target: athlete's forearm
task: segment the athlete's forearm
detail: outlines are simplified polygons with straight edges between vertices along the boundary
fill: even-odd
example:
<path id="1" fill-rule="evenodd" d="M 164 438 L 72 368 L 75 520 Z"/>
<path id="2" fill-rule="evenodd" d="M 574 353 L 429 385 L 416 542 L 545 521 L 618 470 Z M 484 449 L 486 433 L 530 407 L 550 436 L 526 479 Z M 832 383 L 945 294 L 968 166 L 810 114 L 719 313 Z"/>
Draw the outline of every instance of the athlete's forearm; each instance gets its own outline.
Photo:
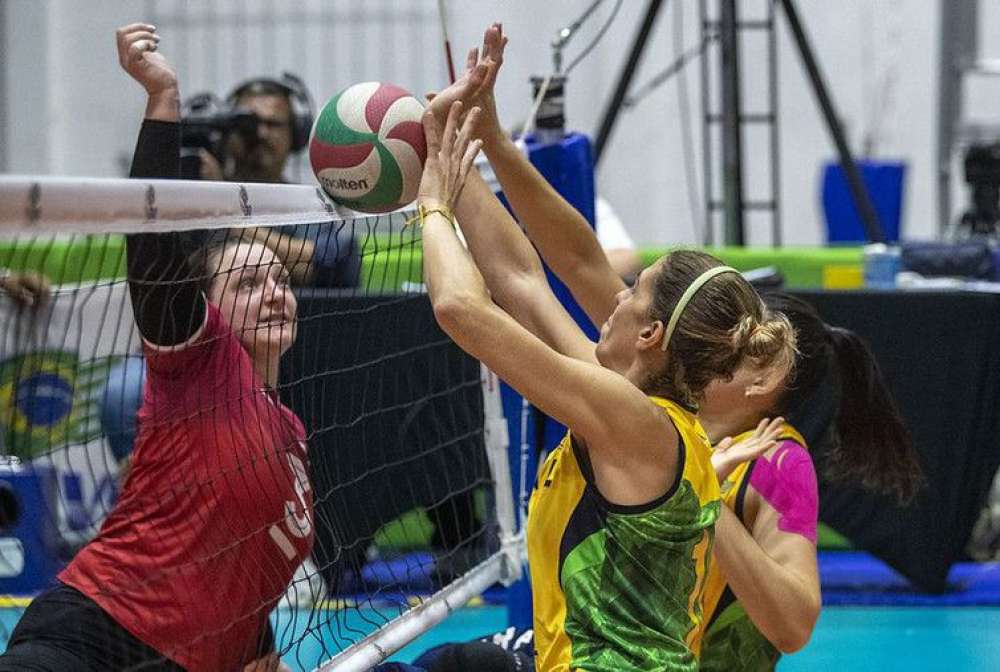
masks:
<path id="1" fill-rule="evenodd" d="M 615 296 L 625 285 L 611 266 L 599 243 L 593 230 L 582 215 L 560 195 L 537 170 L 511 140 L 502 137 L 485 145 L 486 153 L 515 213 L 545 261 L 566 285 L 594 323 L 598 325 L 602 324 L 615 308 Z"/>
<path id="2" fill-rule="evenodd" d="M 820 599 L 818 585 L 784 566 L 770 557 L 751 535 L 732 511 L 724 506 L 716 527 L 714 561 L 718 563 L 730 586 L 755 625 L 774 646 L 787 654 L 803 647 L 809 640 L 820 610 Z"/>
<path id="3" fill-rule="evenodd" d="M 293 286 L 302 286 L 311 284 L 314 274 L 315 242 L 304 237 L 295 237 L 281 232 L 276 228 L 258 227 L 251 230 L 254 239 L 270 248 L 289 272 Z"/>
<path id="4" fill-rule="evenodd" d="M 481 176 L 474 168 L 470 173 L 456 207 L 456 215 L 471 254 L 489 289 L 495 302 L 516 317 L 517 305 L 523 305 L 526 291 L 548 291 L 548 286 L 538 254 L 516 222 L 492 192 Z M 532 289 L 532 281 L 538 284 Z"/>
<path id="5" fill-rule="evenodd" d="M 492 303 L 483 277 L 470 255 L 459 239 L 450 221 L 439 213 L 431 213 L 425 219 L 422 231 L 424 278 L 429 297 L 436 314 L 447 313 L 453 318 L 460 312 L 462 317 L 479 307 L 487 306 Z M 449 334 L 458 343 L 461 335 Z"/>

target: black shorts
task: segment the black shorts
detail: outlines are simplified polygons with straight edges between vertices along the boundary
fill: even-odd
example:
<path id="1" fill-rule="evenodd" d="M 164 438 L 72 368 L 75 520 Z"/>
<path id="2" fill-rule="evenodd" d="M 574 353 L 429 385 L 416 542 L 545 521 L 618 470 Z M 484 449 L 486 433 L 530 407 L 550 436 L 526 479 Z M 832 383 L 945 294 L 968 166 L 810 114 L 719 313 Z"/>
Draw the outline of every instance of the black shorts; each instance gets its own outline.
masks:
<path id="1" fill-rule="evenodd" d="M 488 637 L 463 643 L 444 644 L 427 651 L 414 661 L 413 667 L 430 672 L 534 672 L 534 643 L 532 630 L 519 630 L 512 627 Z"/>
<path id="2" fill-rule="evenodd" d="M 0 656 L 0 672 L 87 672 L 129 670 L 148 672 L 184 672 L 183 668 L 142 642 L 124 628 L 87 596 L 67 585 L 59 584 L 32 601 L 11 634 L 6 652 Z"/>

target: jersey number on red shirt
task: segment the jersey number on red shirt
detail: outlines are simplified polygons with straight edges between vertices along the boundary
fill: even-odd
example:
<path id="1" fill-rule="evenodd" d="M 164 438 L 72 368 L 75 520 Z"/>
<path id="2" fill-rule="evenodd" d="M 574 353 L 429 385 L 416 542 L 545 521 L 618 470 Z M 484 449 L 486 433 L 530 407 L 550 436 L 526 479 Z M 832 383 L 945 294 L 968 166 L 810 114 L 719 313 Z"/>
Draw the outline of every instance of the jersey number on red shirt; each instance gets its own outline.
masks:
<path id="1" fill-rule="evenodd" d="M 281 523 L 272 524 L 269 531 L 271 537 L 289 560 L 294 560 L 297 556 L 297 552 L 288 535 L 298 538 L 306 538 L 312 531 L 312 514 L 306 496 L 311 489 L 307 472 L 305 466 L 300 458 L 290 452 L 286 454 L 293 477 L 297 499 L 285 501 L 286 515 Z"/>

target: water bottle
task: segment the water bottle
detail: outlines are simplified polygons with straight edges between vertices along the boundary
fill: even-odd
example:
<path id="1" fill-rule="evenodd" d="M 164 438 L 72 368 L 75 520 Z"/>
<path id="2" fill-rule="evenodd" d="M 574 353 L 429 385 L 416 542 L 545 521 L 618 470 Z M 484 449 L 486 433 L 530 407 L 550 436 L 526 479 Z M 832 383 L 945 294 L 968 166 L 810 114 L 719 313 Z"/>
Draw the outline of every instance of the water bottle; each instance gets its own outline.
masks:
<path id="1" fill-rule="evenodd" d="M 891 246 L 881 243 L 873 243 L 865 246 L 863 251 L 864 281 L 866 287 L 879 289 L 894 288 L 896 284 L 896 275 L 901 269 L 901 249 L 896 246 Z"/>

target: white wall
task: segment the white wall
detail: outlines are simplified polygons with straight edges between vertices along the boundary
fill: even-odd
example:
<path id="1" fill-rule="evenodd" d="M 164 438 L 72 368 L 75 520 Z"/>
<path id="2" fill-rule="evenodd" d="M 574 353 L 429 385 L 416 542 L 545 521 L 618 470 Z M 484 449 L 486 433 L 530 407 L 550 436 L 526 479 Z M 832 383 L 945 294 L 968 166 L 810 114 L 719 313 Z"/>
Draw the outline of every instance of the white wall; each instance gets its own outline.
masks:
<path id="1" fill-rule="evenodd" d="M 286 69 L 301 73 L 320 101 L 349 82 L 371 79 L 394 81 L 420 94 L 444 82 L 434 0 L 367 0 L 361 3 L 330 0 L 223 1 L 199 3 L 171 0 L 144 3 L 109 0 L 3 0 L 5 13 L 7 144 L 4 148 L 8 172 L 111 176 L 122 174 L 122 158 L 129 155 L 142 111 L 142 93 L 117 69 L 113 33 L 118 25 L 152 16 L 163 34 L 162 51 L 177 64 L 185 94 L 208 88 L 223 93 L 239 80 L 254 74 L 277 74 Z M 855 149 L 864 131 L 878 118 L 877 156 L 903 159 L 910 164 L 903 227 L 909 236 L 928 237 L 936 231 L 934 165 L 939 5 L 929 0 L 799 0 L 798 7 Z M 685 183 L 676 82 L 670 81 L 633 110 L 623 112 L 599 172 L 599 184 L 638 240 L 647 243 L 690 242 L 695 236 Z M 785 243 L 819 243 L 823 238 L 818 201 L 819 170 L 834 153 L 786 27 L 781 21 L 779 48 L 782 198 Z M 450 3 L 452 43 L 460 63 L 467 46 L 477 43 L 488 20 L 502 20 L 512 41 L 498 88 L 502 117 L 510 123 L 525 116 L 530 104 L 529 76 L 549 71 L 551 35 L 589 4 L 589 0 L 480 0 Z M 618 18 L 599 47 L 572 75 L 568 85 L 568 116 L 572 128 L 594 133 L 647 3 L 626 0 Z M 699 39 L 696 0 L 666 2 L 635 82 L 641 84 L 672 60 L 677 6 L 684 12 L 684 49 Z M 762 100 L 765 62 L 762 40 L 748 37 L 744 45 L 745 107 L 749 112 Z M 768 184 L 766 145 L 759 134 L 748 136 L 746 150 L 748 197 L 757 197 Z M 686 70 L 692 104 L 697 182 L 701 182 L 700 93 L 697 61 Z M 968 99 L 977 118 L 988 117 L 1000 100 L 1000 86 L 979 87 Z M 567 50 L 567 61 L 586 43 L 615 3 L 608 0 Z M 1000 13 L 983 8 L 982 56 L 990 56 L 989 26 L 1000 25 Z M 752 243 L 770 241 L 767 218 L 752 217 L 748 234 Z M 748 16 L 761 14 L 764 0 L 744 0 L 740 9 Z M 965 203 L 964 189 L 957 185 L 956 210 Z M 875 102 L 879 90 L 891 93 L 879 107 Z"/>

